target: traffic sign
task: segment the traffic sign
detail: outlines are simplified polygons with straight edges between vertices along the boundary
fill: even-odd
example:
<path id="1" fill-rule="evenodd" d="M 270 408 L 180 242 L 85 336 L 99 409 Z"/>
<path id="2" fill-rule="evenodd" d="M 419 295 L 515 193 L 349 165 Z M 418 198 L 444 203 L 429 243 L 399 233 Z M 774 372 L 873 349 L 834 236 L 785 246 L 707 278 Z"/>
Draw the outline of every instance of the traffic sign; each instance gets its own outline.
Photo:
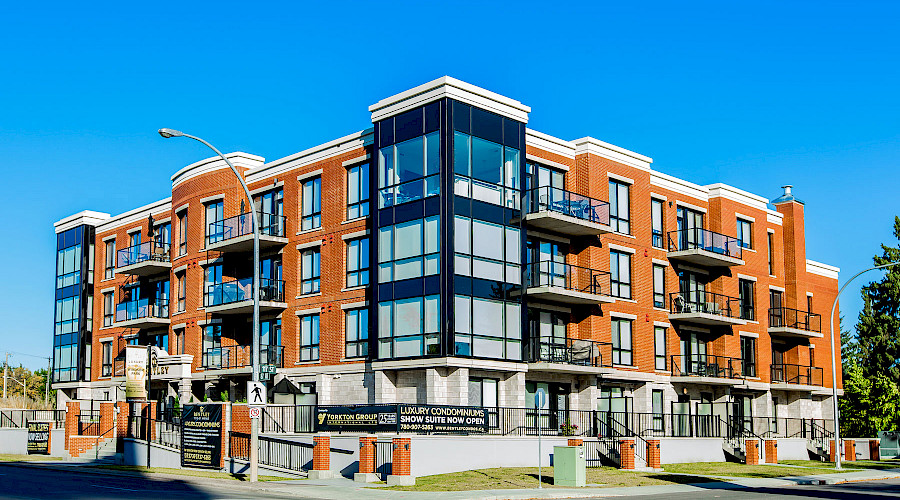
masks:
<path id="1" fill-rule="evenodd" d="M 545 405 L 547 400 L 546 393 L 543 388 L 538 388 L 535 394 L 534 403 L 535 401 L 535 408 L 539 409 L 543 409 Z"/>
<path id="2" fill-rule="evenodd" d="M 247 381 L 247 399 L 249 405 L 265 405 L 267 402 L 267 395 L 265 385 L 261 382 Z"/>
<path id="3" fill-rule="evenodd" d="M 260 365 L 260 373 L 269 373 L 274 374 L 276 371 L 276 366 L 271 364 L 264 364 Z"/>
<path id="4" fill-rule="evenodd" d="M 257 419 L 261 418 L 261 408 L 259 407 L 249 407 L 249 417 L 252 419 Z"/>

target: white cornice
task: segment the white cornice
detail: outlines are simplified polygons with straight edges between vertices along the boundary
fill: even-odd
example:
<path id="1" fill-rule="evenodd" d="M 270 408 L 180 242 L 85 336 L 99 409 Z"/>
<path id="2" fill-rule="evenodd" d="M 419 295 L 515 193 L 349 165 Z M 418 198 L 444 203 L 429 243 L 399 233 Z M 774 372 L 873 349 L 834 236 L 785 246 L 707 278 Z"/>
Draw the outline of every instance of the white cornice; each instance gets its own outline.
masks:
<path id="1" fill-rule="evenodd" d="M 765 198 L 720 182 L 704 186 L 709 192 L 709 198 L 722 197 L 764 211 L 768 210 L 768 200 Z"/>
<path id="2" fill-rule="evenodd" d="M 54 223 L 55 232 L 60 233 L 78 226 L 82 225 L 97 226 L 110 217 L 110 214 L 87 210 L 65 217 Z"/>
<path id="3" fill-rule="evenodd" d="M 515 100 L 448 76 L 442 77 L 379 101 L 368 108 L 371 114 L 372 123 L 443 98 L 449 98 L 475 106 L 524 123 L 528 122 L 528 114 L 532 109 Z"/>
<path id="4" fill-rule="evenodd" d="M 783 225 L 783 216 L 780 212 L 774 211 L 768 208 L 766 212 L 767 214 L 767 222 L 778 225 Z"/>
<path id="5" fill-rule="evenodd" d="M 837 280 L 839 275 L 840 269 L 837 267 L 814 261 L 807 259 L 806 264 L 806 272 L 819 275 Z"/>
<path id="6" fill-rule="evenodd" d="M 357 132 L 273 161 L 247 171 L 245 175 L 248 183 L 259 181 L 263 179 L 281 174 L 290 170 L 312 164 L 334 156 L 372 145 L 374 141 L 374 128 L 370 128 Z"/>
<path id="7" fill-rule="evenodd" d="M 644 170 L 650 170 L 650 165 L 653 161 L 652 158 L 640 154 L 591 137 L 584 137 L 570 142 L 575 143 L 576 151 L 576 155 L 590 153 L 620 163 L 638 168 Z"/>
<path id="8" fill-rule="evenodd" d="M 574 143 L 546 134 L 537 131 L 532 129 L 526 128 L 525 134 L 526 142 L 526 146 L 530 146 L 552 153 L 574 159 L 576 154 L 576 148 Z"/>
<path id="9" fill-rule="evenodd" d="M 658 171 L 650 171 L 650 184 L 656 186 L 706 202 L 709 196 L 708 190 L 702 186 L 684 180 Z"/>
<path id="10" fill-rule="evenodd" d="M 165 198 L 165 199 L 157 201 L 112 217 L 102 223 L 97 225 L 97 232 L 103 232 L 146 219 L 149 215 L 158 214 L 162 212 L 167 213 L 171 212 L 171 198 Z"/>
<path id="11" fill-rule="evenodd" d="M 219 156 L 213 156 L 191 164 L 177 171 L 171 178 L 173 188 L 185 181 L 198 175 L 229 167 Z M 265 160 L 263 157 L 243 152 L 233 152 L 231 153 L 226 153 L 225 157 L 234 164 L 236 168 L 241 168 L 252 169 L 263 165 Z"/>

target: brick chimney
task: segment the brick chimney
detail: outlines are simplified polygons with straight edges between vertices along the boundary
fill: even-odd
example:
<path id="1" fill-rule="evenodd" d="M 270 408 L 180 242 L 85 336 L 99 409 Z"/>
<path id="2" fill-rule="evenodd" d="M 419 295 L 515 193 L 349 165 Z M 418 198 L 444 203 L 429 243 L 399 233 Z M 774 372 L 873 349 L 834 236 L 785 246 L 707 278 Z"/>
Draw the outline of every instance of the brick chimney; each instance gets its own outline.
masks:
<path id="1" fill-rule="evenodd" d="M 806 281 L 805 225 L 804 218 L 804 203 L 793 195 L 791 185 L 785 185 L 783 195 L 772 201 L 777 211 L 783 215 L 783 247 L 785 283 L 784 307 L 799 309 L 806 309 L 805 300 L 806 289 L 798 290 L 798 284 Z M 778 256 L 778 248 L 774 251 Z M 799 300 L 802 294 L 803 300 Z"/>

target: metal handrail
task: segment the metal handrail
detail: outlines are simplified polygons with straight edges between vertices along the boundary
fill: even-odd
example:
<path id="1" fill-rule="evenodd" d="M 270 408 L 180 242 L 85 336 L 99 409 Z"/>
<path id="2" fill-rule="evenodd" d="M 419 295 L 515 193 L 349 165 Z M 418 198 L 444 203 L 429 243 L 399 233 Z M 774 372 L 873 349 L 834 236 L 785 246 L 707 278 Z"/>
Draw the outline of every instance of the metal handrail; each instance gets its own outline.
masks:
<path id="1" fill-rule="evenodd" d="M 158 242 L 153 240 L 143 243 L 130 246 L 117 251 L 117 267 L 123 267 L 147 261 L 164 262 L 170 262 L 170 244 Z"/>
<path id="2" fill-rule="evenodd" d="M 769 328 L 775 328 L 784 327 L 797 329 L 817 333 L 821 333 L 821 315 L 819 314 L 786 307 L 771 307 L 769 310 Z"/>
<path id="3" fill-rule="evenodd" d="M 669 231 L 667 235 L 669 252 L 689 250 L 701 250 L 713 253 L 740 259 L 742 258 L 742 248 L 740 240 L 736 238 L 702 228 L 691 228 L 672 231 Z"/>
<path id="4" fill-rule="evenodd" d="M 169 302 L 168 298 L 154 298 L 152 303 L 150 298 L 145 298 L 131 301 L 121 302 L 116 305 L 116 314 L 115 321 L 120 322 L 145 318 L 158 318 L 165 319 L 169 318 Z"/>
<path id="5" fill-rule="evenodd" d="M 204 294 L 204 303 L 205 307 L 252 300 L 252 277 L 225 281 L 208 285 Z M 284 280 L 277 280 L 265 278 L 260 278 L 259 297 L 262 301 L 284 302 Z"/>
<path id="6" fill-rule="evenodd" d="M 824 381 L 823 368 L 820 367 L 781 363 L 771 365 L 771 381 L 792 384 L 818 386 L 824 386 Z"/>
<path id="7" fill-rule="evenodd" d="M 253 231 L 253 213 L 244 213 L 235 216 L 208 223 L 206 236 L 208 244 L 216 243 L 246 235 L 251 235 Z M 285 233 L 286 216 L 260 212 L 260 234 L 265 235 L 279 237 L 284 237 Z"/>
<path id="8" fill-rule="evenodd" d="M 603 342 L 585 339 L 569 338 L 560 338 L 545 336 L 529 338 L 529 353 L 531 362 L 540 362 L 561 363 L 575 365 L 601 367 L 612 367 L 612 344 L 608 342 Z"/>
<path id="9" fill-rule="evenodd" d="M 672 377 L 673 376 L 690 376 L 735 379 L 740 379 L 744 378 L 741 368 L 742 360 L 736 358 L 714 355 L 670 355 Z M 735 370 L 735 365 L 739 366 Z"/>
<path id="10" fill-rule="evenodd" d="M 551 211 L 584 220 L 608 226 L 610 222 L 610 206 L 608 202 L 582 195 L 562 189 L 545 186 L 528 189 L 525 194 L 526 206 L 526 213 L 534 213 L 542 211 Z"/>
<path id="11" fill-rule="evenodd" d="M 674 314 L 701 313 L 745 319 L 746 312 L 752 315 L 753 306 L 742 306 L 739 298 L 711 292 L 697 290 L 684 293 L 680 292 L 669 293 L 670 313 Z"/>
<path id="12" fill-rule="evenodd" d="M 558 287 L 568 290 L 593 294 L 611 296 L 611 274 L 608 272 L 550 260 L 544 260 L 530 263 L 525 266 L 525 281 L 526 287 Z"/>
<path id="13" fill-rule="evenodd" d="M 227 369 L 247 367 L 252 365 L 252 346 L 248 345 L 234 345 L 228 346 L 209 348 L 202 353 L 201 366 L 206 369 Z M 260 364 L 269 364 L 278 367 L 283 367 L 283 358 L 284 346 L 266 345 L 260 345 Z"/>

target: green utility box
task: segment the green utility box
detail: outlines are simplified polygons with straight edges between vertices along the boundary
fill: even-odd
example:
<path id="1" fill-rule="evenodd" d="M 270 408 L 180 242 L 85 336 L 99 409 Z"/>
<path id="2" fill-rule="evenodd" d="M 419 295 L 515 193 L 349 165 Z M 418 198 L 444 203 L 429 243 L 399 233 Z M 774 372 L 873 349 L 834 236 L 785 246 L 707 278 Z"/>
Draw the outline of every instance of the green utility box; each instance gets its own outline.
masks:
<path id="1" fill-rule="evenodd" d="M 880 457 L 874 457 L 871 459 L 892 459 L 900 456 L 900 432 L 892 431 L 878 431 L 877 436 L 879 439 L 879 445 Z"/>
<path id="2" fill-rule="evenodd" d="M 558 486 L 577 487 L 584 487 L 586 484 L 586 460 L 583 446 L 554 446 L 553 464 L 554 474 L 554 485 Z"/>

